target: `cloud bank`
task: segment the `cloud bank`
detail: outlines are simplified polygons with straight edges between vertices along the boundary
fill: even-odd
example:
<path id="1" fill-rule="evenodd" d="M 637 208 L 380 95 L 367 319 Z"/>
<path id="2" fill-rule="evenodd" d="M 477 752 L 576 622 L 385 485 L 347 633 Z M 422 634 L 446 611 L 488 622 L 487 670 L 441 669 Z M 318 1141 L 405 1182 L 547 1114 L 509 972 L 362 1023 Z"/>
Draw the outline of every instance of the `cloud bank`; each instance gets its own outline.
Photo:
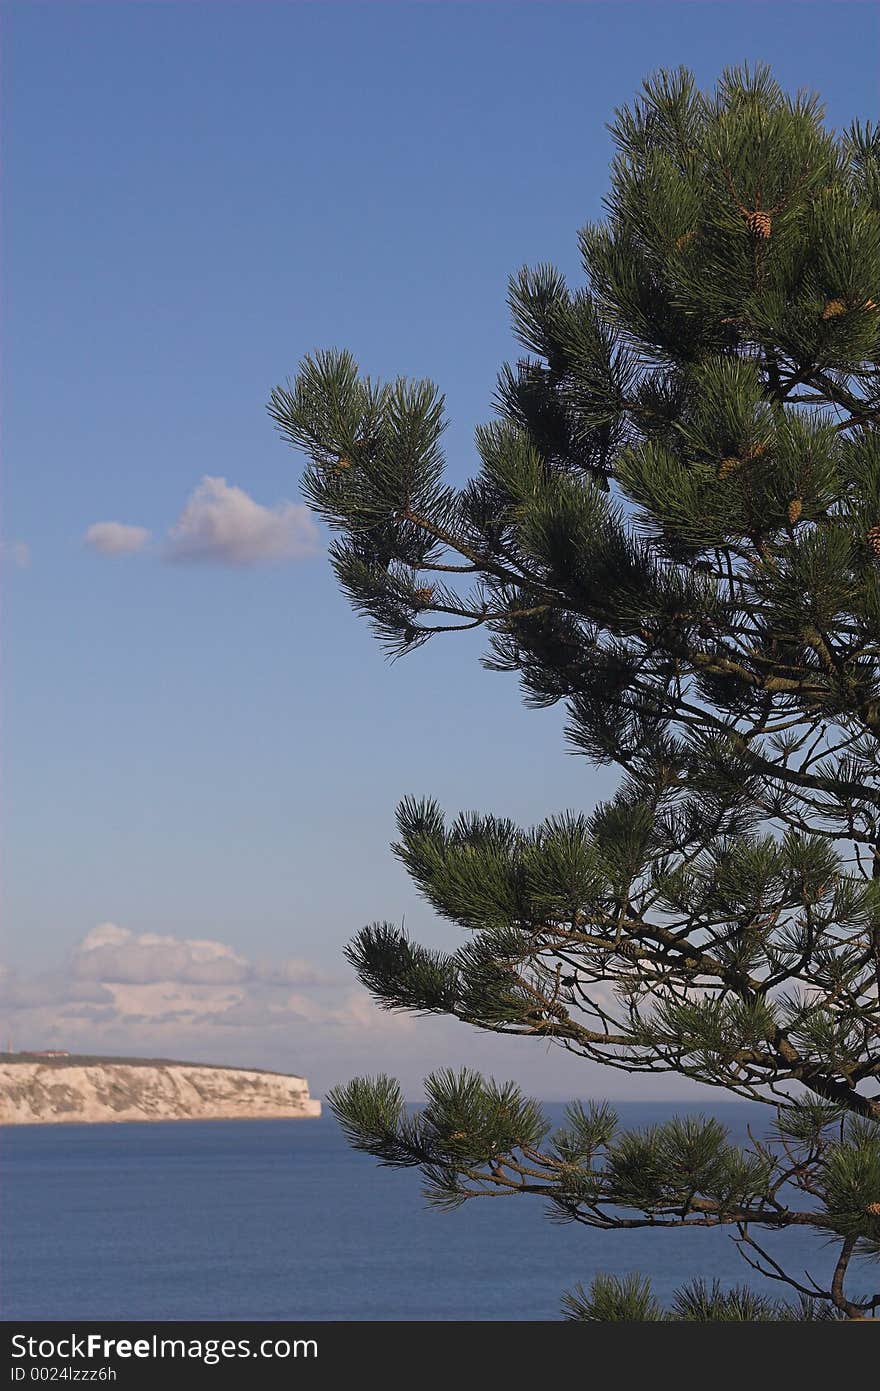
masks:
<path id="1" fill-rule="evenodd" d="M 411 1030 L 413 1022 L 381 1012 L 350 974 L 330 974 L 302 958 L 252 959 L 226 942 L 208 938 L 188 938 L 162 933 L 138 933 L 107 921 L 95 927 L 76 944 L 63 968 L 26 977 L 0 965 L 0 1012 L 15 1049 L 59 1047 L 68 1051 L 186 1057 L 241 1064 L 286 1060 L 290 1069 L 304 1068 L 308 1058 L 328 1049 L 357 1054 L 366 1035 L 389 1039 Z"/>
<path id="2" fill-rule="evenodd" d="M 164 934 L 146 933 L 138 934 L 107 921 L 91 930 L 74 949 L 72 966 L 75 977 L 111 984 L 145 984 L 172 982 L 181 985 L 229 985 L 261 982 L 270 985 L 320 986 L 332 983 L 332 978 L 299 958 L 288 958 L 278 963 L 252 962 L 228 945 L 213 939 L 186 939 Z"/>
<path id="3" fill-rule="evenodd" d="M 623 1097 L 631 1099 L 712 1098 L 714 1091 L 686 1081 L 612 1072 L 536 1040 L 516 1040 L 467 1028 L 445 1018 L 419 1018 L 381 1011 L 345 967 L 332 976 L 302 958 L 259 959 L 221 940 L 132 930 L 104 921 L 78 941 L 66 961 L 38 974 L 18 973 L 0 964 L 0 1034 L 16 1050 L 58 1048 L 80 1053 L 173 1058 L 245 1067 L 254 1066 L 307 1075 L 314 1096 L 353 1076 L 383 1072 L 400 1078 L 409 1097 L 422 1097 L 422 1079 L 435 1067 L 476 1067 L 499 1080 L 513 1078 L 534 1096 L 552 1099 Z"/>

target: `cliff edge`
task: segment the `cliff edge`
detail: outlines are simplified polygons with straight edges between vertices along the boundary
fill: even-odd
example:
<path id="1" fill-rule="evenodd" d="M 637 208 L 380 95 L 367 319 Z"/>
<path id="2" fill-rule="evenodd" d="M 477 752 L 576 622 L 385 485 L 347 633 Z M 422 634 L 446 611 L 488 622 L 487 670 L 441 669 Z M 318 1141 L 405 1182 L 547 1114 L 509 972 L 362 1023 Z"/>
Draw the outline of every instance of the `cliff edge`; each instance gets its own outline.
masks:
<path id="1" fill-rule="evenodd" d="M 310 1098 L 306 1078 L 286 1074 L 161 1060 L 109 1060 L 69 1057 L 49 1060 L 7 1055 L 0 1062 L 0 1124 L 271 1118 L 300 1118 L 320 1116 L 321 1102 Z"/>

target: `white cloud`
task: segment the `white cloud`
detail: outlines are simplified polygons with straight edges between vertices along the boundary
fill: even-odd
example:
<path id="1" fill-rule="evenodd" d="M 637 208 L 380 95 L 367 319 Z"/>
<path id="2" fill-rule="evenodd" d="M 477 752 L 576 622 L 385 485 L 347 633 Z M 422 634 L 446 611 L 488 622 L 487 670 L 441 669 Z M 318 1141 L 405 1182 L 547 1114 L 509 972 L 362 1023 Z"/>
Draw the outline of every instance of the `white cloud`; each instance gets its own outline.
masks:
<path id="1" fill-rule="evenodd" d="M 302 958 L 252 961 L 227 943 L 205 938 L 182 938 L 162 933 L 137 933 L 109 921 L 92 928 L 74 947 L 67 968 L 24 977 L 0 964 L 0 1006 L 12 1025 L 19 1047 L 53 1045 L 88 1051 L 112 1040 L 115 1047 L 134 1054 L 161 1048 L 179 1049 L 185 1043 L 204 1045 L 231 1035 L 235 1030 L 270 1038 L 282 1030 L 316 1026 L 337 1031 L 362 1027 L 362 1017 L 351 1015 L 347 999 L 352 983 L 349 975 L 332 976 Z M 319 998 L 305 992 L 316 988 Z"/>
<path id="2" fill-rule="evenodd" d="M 168 934 L 136 933 L 110 922 L 105 922 L 90 930 L 73 951 L 73 974 L 78 979 L 99 981 L 114 985 L 146 985 L 159 983 L 200 986 L 226 986 L 245 983 L 282 988 L 329 985 L 339 982 L 301 958 L 251 961 L 228 945 L 213 939 L 179 938 Z"/>
<path id="3" fill-rule="evenodd" d="M 169 935 L 147 933 L 139 935 L 110 923 L 104 923 L 89 932 L 75 950 L 73 961 L 74 974 L 81 979 L 91 979 L 110 984 L 146 984 L 160 982 L 201 985 L 226 985 L 246 981 L 252 977 L 253 969 L 248 961 L 225 944 L 211 940 L 179 939 Z"/>
<path id="4" fill-rule="evenodd" d="M 135 553 L 144 549 L 151 533 L 145 528 L 112 521 L 92 523 L 85 533 L 84 542 L 89 548 L 103 555 L 115 556 Z"/>
<path id="5" fill-rule="evenodd" d="M 225 478 L 206 475 L 191 495 L 178 519 L 170 530 L 165 552 L 167 559 L 178 562 L 201 562 L 240 566 L 274 563 L 310 556 L 317 550 L 318 532 L 305 505 L 282 501 L 272 508 L 259 504 L 242 489 L 228 484 Z"/>
<path id="6" fill-rule="evenodd" d="M 15 568 L 24 569 L 29 567 L 31 560 L 31 554 L 29 546 L 24 541 L 2 541 L 0 545 L 0 559 L 10 562 Z"/>

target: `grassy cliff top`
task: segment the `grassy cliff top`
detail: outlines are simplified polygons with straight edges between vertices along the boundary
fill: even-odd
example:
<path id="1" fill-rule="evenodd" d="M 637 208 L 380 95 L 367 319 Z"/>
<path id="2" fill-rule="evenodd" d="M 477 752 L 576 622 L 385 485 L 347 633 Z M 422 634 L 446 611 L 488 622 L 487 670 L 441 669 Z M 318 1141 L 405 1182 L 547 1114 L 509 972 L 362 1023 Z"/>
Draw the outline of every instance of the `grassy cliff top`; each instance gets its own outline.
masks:
<path id="1" fill-rule="evenodd" d="M 181 1067 L 208 1068 L 224 1071 L 244 1071 L 279 1076 L 300 1076 L 300 1074 L 290 1074 L 268 1069 L 248 1066 L 187 1061 L 177 1059 L 137 1057 L 85 1055 L 71 1054 L 59 1057 L 49 1057 L 33 1052 L 0 1052 L 0 1065 L 36 1063 L 52 1067 L 119 1065 L 139 1067 Z"/>

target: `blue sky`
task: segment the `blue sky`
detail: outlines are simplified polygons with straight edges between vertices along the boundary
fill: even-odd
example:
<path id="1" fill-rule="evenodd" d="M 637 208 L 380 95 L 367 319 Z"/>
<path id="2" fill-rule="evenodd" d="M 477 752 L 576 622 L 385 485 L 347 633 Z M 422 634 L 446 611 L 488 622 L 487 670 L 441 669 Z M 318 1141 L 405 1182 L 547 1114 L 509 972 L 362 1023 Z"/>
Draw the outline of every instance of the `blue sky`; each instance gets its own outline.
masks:
<path id="1" fill-rule="evenodd" d="M 2 682 L 4 1031 L 16 1045 L 154 1051 L 307 1071 L 318 1091 L 362 1068 L 397 1071 L 413 1094 L 430 1066 L 473 1062 L 552 1098 L 578 1094 L 656 1095 L 651 1082 L 577 1066 L 570 1058 L 439 1022 L 395 1022 L 370 1010 L 340 959 L 343 944 L 364 921 L 402 918 L 425 940 L 450 943 L 388 852 L 397 801 L 408 792 L 433 794 L 448 809 L 497 810 L 526 823 L 608 794 L 614 781 L 564 750 L 561 714 L 523 710 L 514 680 L 481 671 L 471 640 L 437 644 L 392 667 L 336 591 L 322 548 L 298 509 L 299 458 L 278 439 L 264 410 L 269 391 L 314 347 L 347 345 L 370 374 L 432 376 L 447 394 L 449 472 L 463 480 L 472 466 L 472 428 L 487 417 L 497 366 L 515 353 L 504 305 L 507 275 L 524 263 L 553 260 L 577 281 L 576 229 L 600 215 L 610 149 L 605 123 L 654 67 L 687 64 L 705 87 L 731 62 L 767 60 L 786 87 L 819 89 L 833 126 L 874 115 L 879 10 L 870 3 L 280 3 L 87 3 L 2 3 L 3 517 Z M 108 521 L 150 533 L 139 550 L 134 533 L 85 533 Z"/>

